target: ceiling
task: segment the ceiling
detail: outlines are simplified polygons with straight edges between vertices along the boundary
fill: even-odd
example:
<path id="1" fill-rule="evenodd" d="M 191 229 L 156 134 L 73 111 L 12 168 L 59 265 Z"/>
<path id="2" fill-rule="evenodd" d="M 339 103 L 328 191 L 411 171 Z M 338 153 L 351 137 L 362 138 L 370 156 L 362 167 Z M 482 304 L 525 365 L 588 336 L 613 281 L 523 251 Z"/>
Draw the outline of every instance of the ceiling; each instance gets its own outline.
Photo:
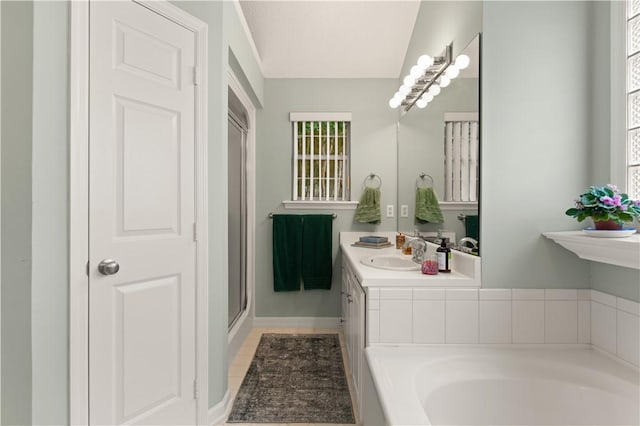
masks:
<path id="1" fill-rule="evenodd" d="M 264 0 L 240 0 L 240 8 L 245 18 L 260 58 L 264 76 L 268 78 L 395 78 L 399 77 L 420 5 L 420 0 L 292 0 L 286 1 Z"/>

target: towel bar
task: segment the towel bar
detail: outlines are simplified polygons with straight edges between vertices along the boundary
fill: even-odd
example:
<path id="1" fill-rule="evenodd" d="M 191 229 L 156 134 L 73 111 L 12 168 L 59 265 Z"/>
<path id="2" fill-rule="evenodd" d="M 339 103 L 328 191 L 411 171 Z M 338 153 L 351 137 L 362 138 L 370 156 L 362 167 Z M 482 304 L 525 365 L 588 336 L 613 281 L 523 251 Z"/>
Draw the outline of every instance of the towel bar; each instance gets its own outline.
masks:
<path id="1" fill-rule="evenodd" d="M 420 186 L 420 182 L 424 182 L 426 177 L 427 178 L 431 181 L 429 182 L 431 182 L 429 186 L 426 187 L 433 187 L 434 180 L 433 179 L 431 176 L 425 173 L 421 173 L 416 180 L 416 187 L 418 188 L 422 188 L 424 187 Z"/>
<path id="2" fill-rule="evenodd" d="M 270 219 L 273 218 L 274 213 L 272 212 L 271 211 L 268 215 L 268 216 Z M 336 219 L 337 218 L 337 214 L 335 213 L 332 214 L 333 219 Z"/>

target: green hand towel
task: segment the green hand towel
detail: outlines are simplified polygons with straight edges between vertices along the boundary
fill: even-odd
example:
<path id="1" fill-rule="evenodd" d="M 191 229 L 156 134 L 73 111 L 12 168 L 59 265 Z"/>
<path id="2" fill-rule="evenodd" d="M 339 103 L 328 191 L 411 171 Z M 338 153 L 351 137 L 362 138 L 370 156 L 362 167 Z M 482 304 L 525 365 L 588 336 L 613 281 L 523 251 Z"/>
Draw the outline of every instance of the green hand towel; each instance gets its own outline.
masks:
<path id="1" fill-rule="evenodd" d="M 380 200 L 381 193 L 379 188 L 375 188 L 365 187 L 362 194 L 357 208 L 355 214 L 354 221 L 361 223 L 379 223 L 381 219 Z"/>
<path id="2" fill-rule="evenodd" d="M 332 215 L 303 215 L 303 222 L 302 265 L 302 278 L 305 290 L 314 289 L 330 289 L 332 276 L 332 225 L 333 219 Z"/>
<path id="3" fill-rule="evenodd" d="M 479 217 L 476 215 L 466 215 L 465 220 L 465 236 L 473 238 L 479 241 Z"/>
<path id="4" fill-rule="evenodd" d="M 417 187 L 416 192 L 415 208 L 416 210 L 416 218 L 419 223 L 423 223 L 427 222 L 432 223 L 443 223 L 444 219 L 440 208 L 437 197 L 432 187 L 424 188 Z"/>
<path id="5" fill-rule="evenodd" d="M 301 265 L 302 241 L 302 215 L 273 215 L 273 263 L 274 289 L 276 292 L 287 291 L 296 291 L 300 290 Z"/>

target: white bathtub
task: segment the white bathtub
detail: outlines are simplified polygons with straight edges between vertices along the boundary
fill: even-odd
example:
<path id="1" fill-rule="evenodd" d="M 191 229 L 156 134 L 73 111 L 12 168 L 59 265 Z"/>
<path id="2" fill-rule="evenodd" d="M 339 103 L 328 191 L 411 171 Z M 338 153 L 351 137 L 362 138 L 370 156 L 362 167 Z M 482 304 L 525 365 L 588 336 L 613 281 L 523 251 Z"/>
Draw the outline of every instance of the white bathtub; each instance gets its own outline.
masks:
<path id="1" fill-rule="evenodd" d="M 637 369 L 617 362 L 586 346 L 555 347 L 493 346 L 473 346 L 444 345 L 440 346 L 367 347 L 366 355 L 371 375 L 386 423 L 392 425 L 640 425 L 640 400 L 639 373 Z"/>

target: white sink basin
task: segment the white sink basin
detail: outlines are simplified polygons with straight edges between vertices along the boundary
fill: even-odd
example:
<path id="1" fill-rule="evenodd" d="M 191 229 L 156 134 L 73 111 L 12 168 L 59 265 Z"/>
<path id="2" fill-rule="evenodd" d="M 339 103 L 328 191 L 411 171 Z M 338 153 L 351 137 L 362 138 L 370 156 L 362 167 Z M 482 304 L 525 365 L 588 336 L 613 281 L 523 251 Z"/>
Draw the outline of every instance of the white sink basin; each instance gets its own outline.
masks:
<path id="1" fill-rule="evenodd" d="M 421 266 L 411 260 L 411 257 L 400 255 L 376 255 L 370 256 L 361 259 L 361 263 L 367 266 L 388 270 L 405 271 L 420 270 Z"/>

